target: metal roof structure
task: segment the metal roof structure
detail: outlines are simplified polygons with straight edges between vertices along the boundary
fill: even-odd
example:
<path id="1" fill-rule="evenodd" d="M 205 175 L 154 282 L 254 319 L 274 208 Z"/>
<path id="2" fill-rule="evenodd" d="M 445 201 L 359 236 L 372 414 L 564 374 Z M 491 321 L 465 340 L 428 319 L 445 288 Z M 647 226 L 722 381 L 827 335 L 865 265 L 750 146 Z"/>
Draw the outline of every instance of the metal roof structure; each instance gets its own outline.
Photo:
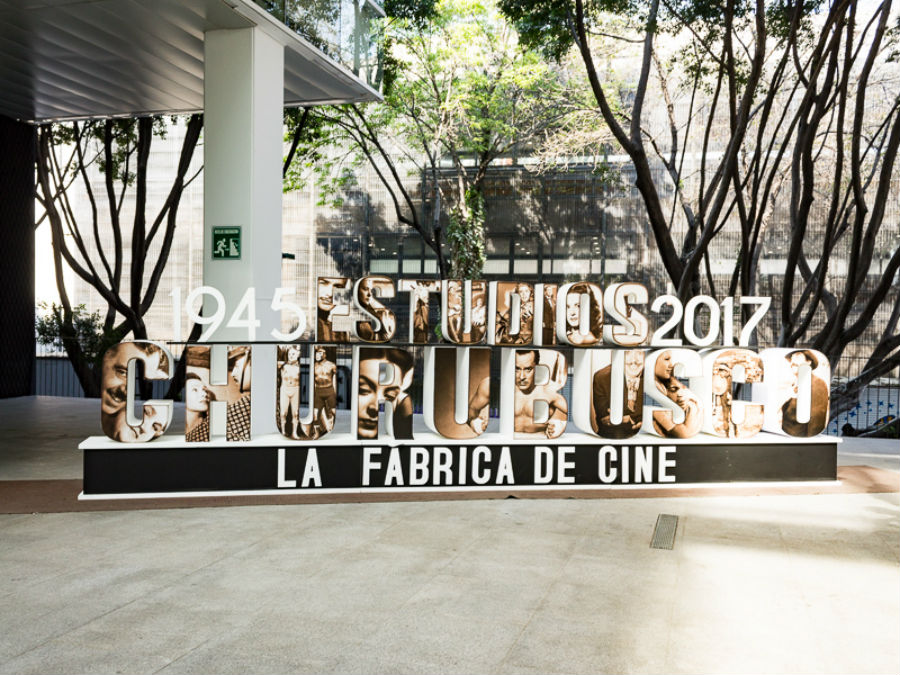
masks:
<path id="1" fill-rule="evenodd" d="M 135 116 L 151 114 L 196 112 L 204 109 L 204 33 L 211 30 L 248 28 L 256 25 L 285 47 L 284 106 L 290 106 L 381 100 L 379 93 L 250 0 L 0 0 L 0 114 L 27 122 L 102 117 Z"/>

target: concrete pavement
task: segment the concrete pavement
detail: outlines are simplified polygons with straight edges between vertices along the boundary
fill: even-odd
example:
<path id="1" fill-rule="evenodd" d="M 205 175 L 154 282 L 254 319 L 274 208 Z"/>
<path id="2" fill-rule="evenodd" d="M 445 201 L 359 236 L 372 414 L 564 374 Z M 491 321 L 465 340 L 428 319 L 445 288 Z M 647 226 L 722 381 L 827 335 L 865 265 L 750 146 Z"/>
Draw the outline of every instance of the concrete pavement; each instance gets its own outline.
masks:
<path id="1" fill-rule="evenodd" d="M 427 673 L 585 673 L 610 672 L 897 673 L 900 669 L 900 497 L 897 493 L 748 497 L 727 496 L 602 500 L 508 500 L 202 508 L 0 516 L 0 673 L 92 672 Z M 30 398 L 0 401 L 0 480 L 80 477 L 80 456 L 73 448 L 84 436 L 97 433 L 97 401 Z M 896 442 L 850 440 L 842 446 L 839 462 L 900 470 L 900 448 Z M 659 513 L 680 516 L 672 551 L 648 548 Z"/>

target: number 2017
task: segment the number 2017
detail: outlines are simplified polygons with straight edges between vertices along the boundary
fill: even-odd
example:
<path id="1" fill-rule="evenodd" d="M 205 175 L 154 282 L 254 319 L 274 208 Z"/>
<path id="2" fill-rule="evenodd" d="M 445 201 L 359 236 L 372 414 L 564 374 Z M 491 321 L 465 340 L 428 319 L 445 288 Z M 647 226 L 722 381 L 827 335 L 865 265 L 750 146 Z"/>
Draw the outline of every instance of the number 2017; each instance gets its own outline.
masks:
<path id="1" fill-rule="evenodd" d="M 669 295 L 657 296 L 651 307 L 651 311 L 658 314 L 665 305 L 672 307 L 673 313 L 651 336 L 651 346 L 679 346 L 683 344 L 682 339 L 677 337 L 669 337 L 683 321 L 683 333 L 688 342 L 696 346 L 704 347 L 712 345 L 719 339 L 720 329 L 722 334 L 720 344 L 727 346 L 734 346 L 734 326 L 735 298 L 727 297 L 719 304 L 712 296 L 702 295 L 693 297 L 684 306 L 677 296 Z M 738 338 L 738 346 L 748 346 L 754 331 L 770 307 L 771 298 L 767 297 L 748 296 L 740 298 L 740 305 L 755 305 L 756 309 L 745 324 L 741 328 Z M 705 335 L 698 335 L 695 328 L 697 314 L 703 307 L 709 311 L 708 329 Z"/>

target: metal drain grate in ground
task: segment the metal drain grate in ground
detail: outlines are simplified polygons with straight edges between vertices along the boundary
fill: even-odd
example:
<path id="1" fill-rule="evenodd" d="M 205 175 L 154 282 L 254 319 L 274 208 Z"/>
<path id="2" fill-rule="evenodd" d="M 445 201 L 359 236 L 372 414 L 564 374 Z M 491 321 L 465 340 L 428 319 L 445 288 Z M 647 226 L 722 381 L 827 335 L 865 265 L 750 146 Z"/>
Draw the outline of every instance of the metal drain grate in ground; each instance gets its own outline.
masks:
<path id="1" fill-rule="evenodd" d="M 659 514 L 654 530 L 650 548 L 671 550 L 673 549 L 678 520 L 678 516 L 667 514 Z"/>

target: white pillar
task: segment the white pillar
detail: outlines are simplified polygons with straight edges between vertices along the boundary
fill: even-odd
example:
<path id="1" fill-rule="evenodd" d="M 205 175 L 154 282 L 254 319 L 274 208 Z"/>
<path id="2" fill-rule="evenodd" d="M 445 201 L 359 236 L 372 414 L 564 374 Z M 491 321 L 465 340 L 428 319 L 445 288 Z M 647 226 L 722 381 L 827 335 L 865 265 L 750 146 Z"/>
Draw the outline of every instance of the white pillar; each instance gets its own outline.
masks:
<path id="1" fill-rule="evenodd" d="M 282 119 L 283 103 L 284 47 L 257 28 L 209 31 L 205 35 L 204 132 L 204 242 L 203 283 L 223 292 L 227 308 L 226 319 L 237 307 L 248 286 L 256 289 L 257 340 L 273 340 L 269 332 L 280 325 L 280 319 L 270 309 L 274 289 L 281 285 L 282 205 L 281 169 L 283 145 Z M 252 365 L 252 432 L 254 436 L 275 431 L 275 349 L 255 347 Z M 242 229 L 240 259 L 214 260 L 212 248 L 213 227 L 238 226 Z M 248 341 L 247 329 L 226 328 L 223 324 L 211 340 L 241 343 Z"/>

